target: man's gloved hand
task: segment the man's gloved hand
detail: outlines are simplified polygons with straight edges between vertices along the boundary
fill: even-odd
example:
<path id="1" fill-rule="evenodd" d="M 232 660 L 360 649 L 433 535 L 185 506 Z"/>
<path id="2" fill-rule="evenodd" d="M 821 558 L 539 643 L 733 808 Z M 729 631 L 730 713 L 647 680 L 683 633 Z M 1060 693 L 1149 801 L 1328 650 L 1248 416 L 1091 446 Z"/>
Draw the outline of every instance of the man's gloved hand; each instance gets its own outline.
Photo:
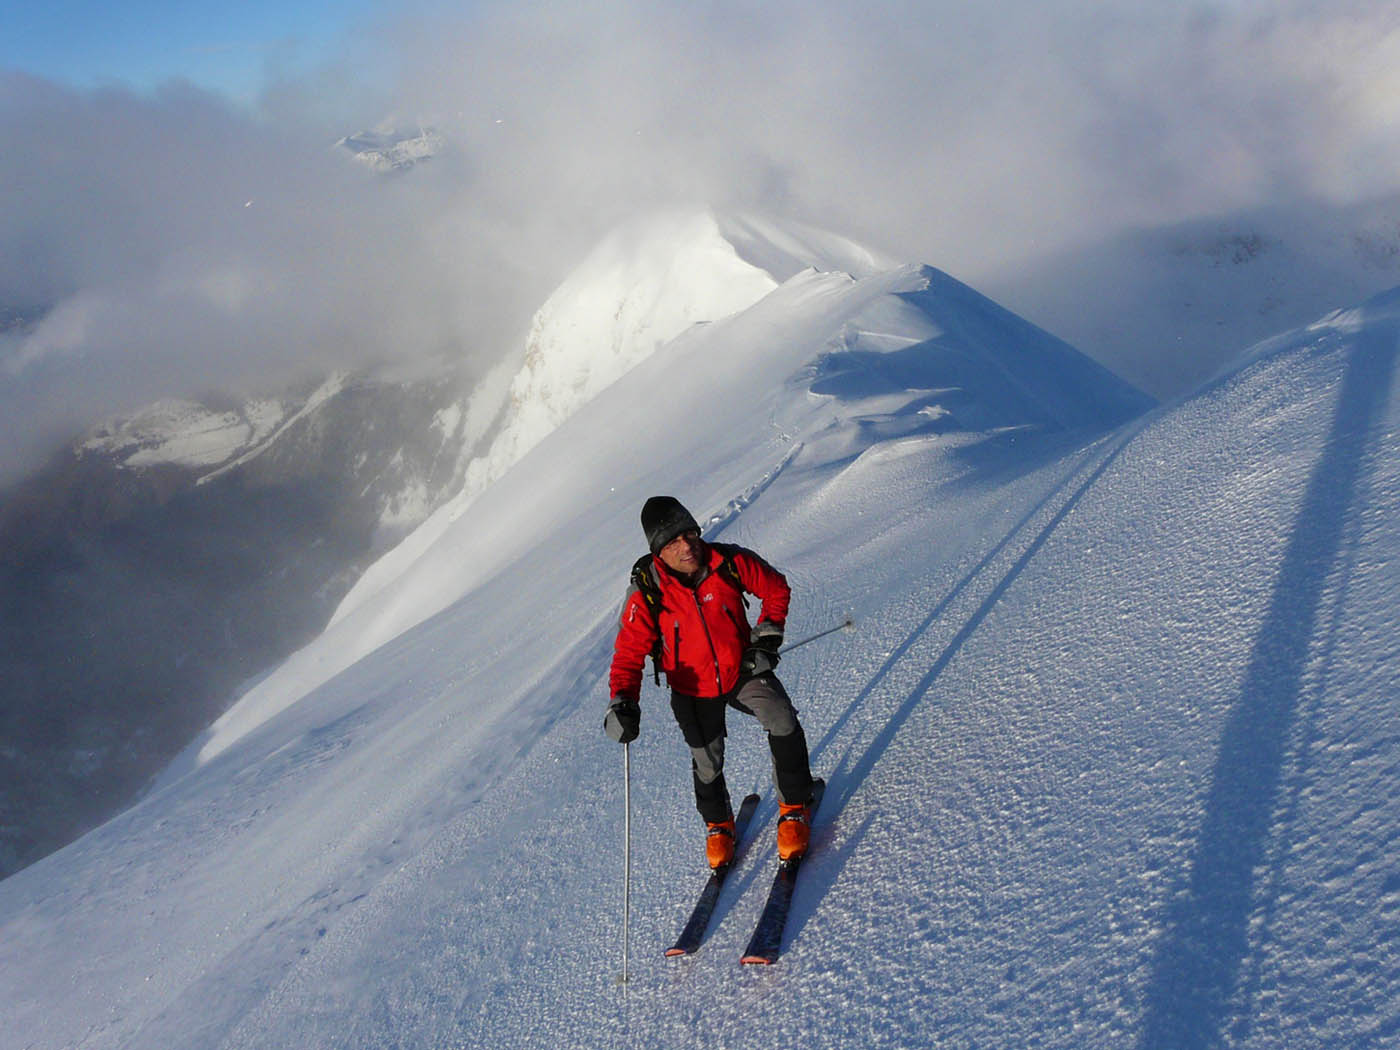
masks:
<path id="1" fill-rule="evenodd" d="M 619 697 L 613 699 L 608 709 L 604 724 L 605 733 L 616 742 L 626 744 L 638 738 L 640 725 L 640 707 L 638 702 Z"/>
<path id="2" fill-rule="evenodd" d="M 783 629 L 770 622 L 762 621 L 752 629 L 749 649 L 745 651 L 741 665 L 741 672 L 748 676 L 757 676 L 774 670 L 780 661 L 779 651 L 783 638 Z"/>

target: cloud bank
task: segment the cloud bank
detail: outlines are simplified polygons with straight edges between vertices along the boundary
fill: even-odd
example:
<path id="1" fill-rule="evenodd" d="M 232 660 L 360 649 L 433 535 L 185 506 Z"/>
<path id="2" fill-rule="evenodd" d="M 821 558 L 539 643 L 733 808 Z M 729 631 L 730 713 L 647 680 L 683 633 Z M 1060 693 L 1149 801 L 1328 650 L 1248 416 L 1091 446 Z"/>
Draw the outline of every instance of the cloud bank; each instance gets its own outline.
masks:
<path id="1" fill-rule="evenodd" d="M 295 105 L 276 113 L 249 113 L 187 85 L 173 84 L 151 97 L 115 89 L 87 93 L 13 74 L 0 79 L 0 347 L 0 463 L 28 462 L 73 428 L 162 396 L 222 389 L 272 387 L 327 369 L 441 352 L 479 352 L 494 334 L 478 297 L 489 297 L 496 268 L 455 240 L 450 218 L 458 190 L 448 179 L 378 180 L 334 147 L 335 137 Z"/>
<path id="2" fill-rule="evenodd" d="M 505 352 L 549 289 L 608 227 L 643 208 L 696 203 L 790 215 L 977 282 L 1010 265 L 1131 229 L 1291 201 L 1342 204 L 1396 192 L 1400 162 L 1400 17 L 1390 3 L 1211 0 L 1175 7 L 1134 2 L 881 3 L 477 3 L 457 12 L 430 6 L 383 16 L 358 34 L 355 65 L 271 89 L 256 112 L 176 83 L 153 95 L 74 91 L 24 75 L 0 73 L 0 463 L 24 462 L 67 427 L 165 395 L 263 382 L 334 366 L 444 352 L 490 358 Z M 448 155 L 397 179 L 372 178 L 330 145 L 391 112 L 432 121 L 454 146 Z"/>
<path id="3" fill-rule="evenodd" d="M 1202 2 L 1173 11 L 1140 2 L 1040 2 L 840 4 L 779 2 L 760 5 L 539 4 L 480 8 L 453 29 L 436 22 L 401 38 L 400 88 L 417 108 L 443 112 L 478 160 L 481 181 L 504 199 L 613 212 L 645 200 L 693 197 L 802 213 L 890 243 L 905 255 L 952 250 L 979 269 L 1036 241 L 1056 243 L 1288 197 L 1350 199 L 1394 189 L 1400 150 L 1400 13 L 1381 3 Z"/>

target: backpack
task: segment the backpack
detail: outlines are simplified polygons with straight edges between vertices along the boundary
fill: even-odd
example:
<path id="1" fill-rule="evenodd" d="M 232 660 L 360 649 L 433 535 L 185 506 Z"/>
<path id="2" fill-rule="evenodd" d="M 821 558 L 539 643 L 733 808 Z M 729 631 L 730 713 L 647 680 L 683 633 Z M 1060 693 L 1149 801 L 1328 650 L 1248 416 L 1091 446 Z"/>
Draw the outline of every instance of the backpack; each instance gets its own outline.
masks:
<path id="1" fill-rule="evenodd" d="M 648 609 L 658 623 L 662 604 L 662 595 L 660 583 L 655 571 L 652 554 L 648 553 L 637 560 L 631 571 L 631 586 L 642 595 Z M 745 608 L 750 605 L 735 562 L 735 556 L 741 548 L 732 544 L 710 543 L 710 547 L 722 554 L 722 560 L 715 572 L 731 583 L 737 590 Z M 660 685 L 659 661 L 661 656 L 662 640 L 659 632 L 651 654 L 655 683 Z"/>

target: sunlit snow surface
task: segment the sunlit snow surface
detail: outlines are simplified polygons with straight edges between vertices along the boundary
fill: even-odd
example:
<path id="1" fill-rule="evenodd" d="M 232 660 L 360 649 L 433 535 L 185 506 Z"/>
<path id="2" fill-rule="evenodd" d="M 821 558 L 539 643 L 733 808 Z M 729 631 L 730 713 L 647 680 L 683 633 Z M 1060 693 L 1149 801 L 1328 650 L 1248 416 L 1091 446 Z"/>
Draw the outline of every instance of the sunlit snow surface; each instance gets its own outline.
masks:
<path id="1" fill-rule="evenodd" d="M 248 696 L 142 806 L 0 885 L 0 1039 L 5 1047 L 1141 1047 L 1385 1047 L 1400 1035 L 1399 721 L 1396 717 L 1400 531 L 1395 375 L 1400 300 L 1393 296 L 1276 341 L 1192 398 L 1139 416 L 1131 393 L 936 272 L 912 268 L 862 280 L 802 273 L 746 311 L 678 338 L 625 374 L 490 487 L 379 594 Z M 621 988 L 622 754 L 600 731 L 613 620 L 640 537 L 636 508 L 656 492 L 678 494 L 720 539 L 755 546 L 787 573 L 795 588 L 791 638 L 855 615 L 859 627 L 791 654 L 782 667 L 828 787 L 778 966 L 739 968 L 773 866 L 771 789 L 700 954 L 680 961 L 662 958 L 703 880 L 701 828 L 689 798 L 687 754 L 659 689 L 646 687 L 642 738 L 633 746 L 632 982 Z M 729 771 L 733 790 L 766 785 L 766 750 L 756 724 L 732 714 Z"/>

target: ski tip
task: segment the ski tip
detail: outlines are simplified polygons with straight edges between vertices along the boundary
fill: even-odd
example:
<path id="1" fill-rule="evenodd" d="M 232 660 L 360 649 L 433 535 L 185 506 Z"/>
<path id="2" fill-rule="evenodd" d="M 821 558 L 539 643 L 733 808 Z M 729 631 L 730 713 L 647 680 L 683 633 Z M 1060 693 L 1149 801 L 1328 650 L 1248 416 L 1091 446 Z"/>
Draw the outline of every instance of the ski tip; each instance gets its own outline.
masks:
<path id="1" fill-rule="evenodd" d="M 665 950 L 665 957 L 670 958 L 678 957 L 690 954 L 685 948 L 678 946 L 674 946 Z"/>

